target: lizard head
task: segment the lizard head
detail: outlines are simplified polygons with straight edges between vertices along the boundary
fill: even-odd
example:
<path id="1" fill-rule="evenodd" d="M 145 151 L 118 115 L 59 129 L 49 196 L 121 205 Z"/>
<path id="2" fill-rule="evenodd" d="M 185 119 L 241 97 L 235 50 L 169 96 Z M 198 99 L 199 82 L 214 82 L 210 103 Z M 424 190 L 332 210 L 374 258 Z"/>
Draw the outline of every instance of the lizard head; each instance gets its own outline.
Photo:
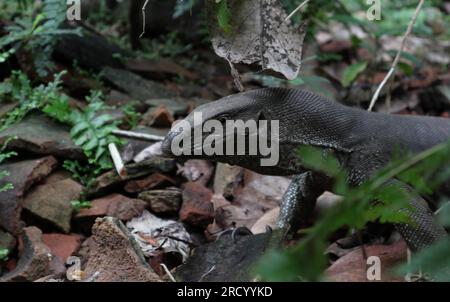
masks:
<path id="1" fill-rule="evenodd" d="M 168 156 L 189 159 L 206 159 L 241 166 L 260 173 L 282 175 L 298 173 L 292 161 L 286 161 L 287 154 L 279 154 L 286 150 L 292 151 L 296 149 L 280 146 L 280 139 L 284 134 L 280 133 L 280 129 L 285 132 L 289 131 L 285 118 L 276 108 L 287 107 L 281 104 L 286 98 L 281 94 L 290 92 L 286 89 L 260 89 L 236 94 L 199 106 L 184 119 L 174 124 L 162 143 L 163 152 Z M 276 91 L 278 96 L 275 102 L 269 96 Z"/>

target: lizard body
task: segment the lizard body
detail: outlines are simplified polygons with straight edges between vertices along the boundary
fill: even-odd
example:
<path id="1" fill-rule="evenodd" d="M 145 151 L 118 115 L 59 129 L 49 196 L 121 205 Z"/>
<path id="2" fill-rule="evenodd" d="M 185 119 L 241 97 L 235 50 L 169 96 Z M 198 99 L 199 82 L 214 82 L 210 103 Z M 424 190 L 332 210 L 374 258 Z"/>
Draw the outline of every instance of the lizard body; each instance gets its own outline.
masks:
<path id="1" fill-rule="evenodd" d="M 314 171 L 309 171 L 303 167 L 298 154 L 298 148 L 305 145 L 317 147 L 334 153 L 342 166 L 349 172 L 348 183 L 353 186 L 359 185 L 388 163 L 396 151 L 401 150 L 414 153 L 420 152 L 450 139 L 450 120 L 443 118 L 419 116 L 392 115 L 370 112 L 346 106 L 304 90 L 297 89 L 267 88 L 235 94 L 198 107 L 183 120 L 194 128 L 194 112 L 202 112 L 203 122 L 215 119 L 223 123 L 227 120 L 258 120 L 279 121 L 279 162 L 273 166 L 262 166 L 260 162 L 261 155 L 180 155 L 185 158 L 202 158 L 241 166 L 263 174 L 274 175 L 296 175 L 283 198 L 278 226 L 282 228 L 298 227 L 313 209 L 317 198 L 326 190 L 331 190 L 332 181 L 326 176 Z M 415 209 L 410 215 L 416 226 L 402 224 L 396 226 L 410 248 L 414 251 L 430 244 L 446 235 L 445 229 L 434 221 L 432 213 L 422 197 L 418 196 L 410 201 L 410 205 Z M 163 151 L 170 156 L 173 147 L 171 143 L 175 137 L 191 135 L 174 125 L 163 142 Z M 400 184 L 410 191 L 408 184 Z"/>

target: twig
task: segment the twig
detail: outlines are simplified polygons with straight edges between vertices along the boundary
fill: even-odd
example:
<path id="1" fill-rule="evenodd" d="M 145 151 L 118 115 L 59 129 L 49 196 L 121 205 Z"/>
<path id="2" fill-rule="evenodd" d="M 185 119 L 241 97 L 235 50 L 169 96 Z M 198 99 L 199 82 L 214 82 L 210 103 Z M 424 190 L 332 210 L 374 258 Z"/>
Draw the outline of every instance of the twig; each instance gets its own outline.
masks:
<path id="1" fill-rule="evenodd" d="M 417 18 L 420 12 L 424 2 L 424 0 L 420 0 L 415 12 L 402 39 L 401 45 L 399 50 L 398 51 L 390 69 L 388 73 L 378 87 L 374 94 L 369 106 L 368 111 L 372 110 L 379 95 L 384 86 L 394 73 L 396 69 L 398 63 L 402 52 L 404 48 L 408 37 L 412 31 Z"/>
<path id="2" fill-rule="evenodd" d="M 142 8 L 143 25 L 143 27 L 141 35 L 140 34 L 139 39 L 142 38 L 145 33 L 146 21 L 146 15 L 145 17 L 146 11 L 146 7 L 149 1 L 150 0 L 146 0 Z"/>
<path id="3" fill-rule="evenodd" d="M 110 143 L 108 146 L 110 153 L 112 159 L 115 167 L 118 174 L 121 178 L 125 176 L 126 176 L 126 170 L 124 166 L 124 164 L 121 157 L 116 145 L 114 143 Z"/>
<path id="4" fill-rule="evenodd" d="M 199 281 L 200 283 L 203 279 L 204 278 L 208 275 L 213 271 L 214 271 L 216 267 L 214 264 L 209 270 L 200 277 Z"/>
<path id="5" fill-rule="evenodd" d="M 164 136 L 160 136 L 156 135 L 142 133 L 129 131 L 119 130 L 114 130 L 111 132 L 115 135 L 124 137 L 137 139 L 147 141 L 162 141 L 164 138 Z"/>
<path id="6" fill-rule="evenodd" d="M 289 20 L 294 15 L 303 7 L 311 0 L 305 0 L 284 19 L 283 23 Z"/>
<path id="7" fill-rule="evenodd" d="M 168 269 L 166 265 L 162 263 L 160 264 L 162 268 L 163 268 L 165 272 L 168 276 L 172 282 L 177 282 L 173 275 L 171 273 Z"/>

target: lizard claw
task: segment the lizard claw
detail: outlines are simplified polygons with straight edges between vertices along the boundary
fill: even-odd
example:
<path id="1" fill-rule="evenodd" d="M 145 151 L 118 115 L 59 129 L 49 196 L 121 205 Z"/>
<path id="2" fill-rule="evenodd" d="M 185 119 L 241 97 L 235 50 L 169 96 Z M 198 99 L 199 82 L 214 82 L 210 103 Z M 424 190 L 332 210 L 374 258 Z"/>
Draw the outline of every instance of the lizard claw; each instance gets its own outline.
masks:
<path id="1" fill-rule="evenodd" d="M 236 235 L 253 235 L 253 233 L 246 227 L 238 227 L 234 229 L 231 234 L 231 237 L 234 243 L 235 242 L 237 241 Z"/>
<path id="2" fill-rule="evenodd" d="M 253 233 L 246 227 L 237 227 L 233 226 L 231 227 L 226 229 L 220 232 L 217 236 L 216 241 L 219 241 L 222 236 L 226 234 L 231 233 L 231 238 L 235 243 L 237 240 L 237 235 L 253 235 Z"/>

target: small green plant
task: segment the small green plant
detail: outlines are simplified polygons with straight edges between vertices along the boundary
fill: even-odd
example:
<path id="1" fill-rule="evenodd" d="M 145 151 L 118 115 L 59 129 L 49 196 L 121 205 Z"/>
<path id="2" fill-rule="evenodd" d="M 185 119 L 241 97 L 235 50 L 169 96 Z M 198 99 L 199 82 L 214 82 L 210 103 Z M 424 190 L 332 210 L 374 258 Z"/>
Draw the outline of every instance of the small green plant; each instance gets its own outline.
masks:
<path id="1" fill-rule="evenodd" d="M 100 114 L 101 111 L 107 109 L 103 102 L 103 94 L 99 91 L 93 91 L 87 98 L 89 105 L 81 111 L 75 109 L 71 112 L 70 119 L 71 123 L 73 126 L 70 132 L 73 141 L 77 145 L 83 148 L 84 152 L 88 158 L 90 164 L 98 167 L 103 170 L 112 168 L 112 163 L 108 151 L 108 146 L 110 143 L 114 143 L 118 145 L 123 144 L 121 140 L 112 134 L 113 131 L 117 129 L 118 121 L 116 121 L 108 114 Z"/>
<path id="2" fill-rule="evenodd" d="M 406 223 L 410 222 L 406 209 L 413 210 L 407 205 L 413 194 L 421 194 L 433 192 L 441 183 L 449 179 L 450 171 L 449 167 L 450 159 L 450 143 L 438 145 L 417 155 L 410 155 L 402 159 L 395 159 L 384 169 L 378 172 L 375 176 L 356 188 L 347 186 L 347 173 L 341 169 L 334 157 L 313 148 L 301 148 L 300 157 L 306 166 L 314 170 L 323 172 L 331 176 L 336 180 L 334 192 L 345 197 L 343 201 L 332 208 L 310 228 L 302 231 L 305 235 L 297 245 L 282 252 L 274 251 L 263 257 L 258 268 L 258 273 L 263 279 L 273 281 L 303 281 L 322 280 L 327 261 L 324 251 L 329 237 L 335 231 L 342 228 L 354 229 L 358 230 L 364 227 L 367 222 L 378 220 L 381 222 Z M 422 269 L 428 271 L 440 267 L 437 263 L 430 267 L 430 258 L 442 264 L 443 250 L 448 251 L 449 241 L 442 241 L 428 251 L 434 258 L 426 254 L 416 262 L 422 264 Z M 406 189 L 401 183 L 406 183 L 415 189 L 413 193 Z M 445 254 L 447 264 L 450 257 Z M 447 281 L 450 275 L 446 275 Z"/>
<path id="3" fill-rule="evenodd" d="M 65 1 L 55 0 L 47 0 L 42 2 L 42 7 L 39 12 L 35 14 L 35 7 L 27 5 L 18 11 L 19 15 L 13 20 L 14 22 L 6 28 L 8 34 L 0 38 L 0 60 L 4 61 L 17 50 L 22 49 L 32 54 L 32 58 L 38 75 L 43 77 L 48 75 L 48 70 L 54 67 L 51 57 L 54 48 L 61 35 L 66 34 L 80 34 L 80 29 L 62 29 L 60 28 L 65 20 L 67 6 Z"/>
<path id="4" fill-rule="evenodd" d="M 6 114 L 0 122 L 0 132 L 20 121 L 32 110 L 39 110 L 59 122 L 67 124 L 72 127 L 70 133 L 72 139 L 76 145 L 81 147 L 88 159 L 88 165 L 84 169 L 79 163 L 68 161 L 64 166 L 71 172 L 84 184 L 88 183 L 89 179 L 112 167 L 112 163 L 108 151 L 108 144 L 113 143 L 121 145 L 122 141 L 111 133 L 116 130 L 119 123 L 108 114 L 101 113 L 109 108 L 104 105 L 102 92 L 94 90 L 86 99 L 89 104 L 82 110 L 74 109 L 69 106 L 68 97 L 61 92 L 60 79 L 64 72 L 54 76 L 54 81 L 34 87 L 28 77 L 20 71 L 15 71 L 10 79 L 0 84 L 0 91 L 7 99 L 18 102 L 18 106 Z M 137 123 L 137 114 L 129 108 L 126 111 L 131 123 Z"/>
<path id="5" fill-rule="evenodd" d="M 133 105 L 132 104 L 128 104 L 124 106 L 123 105 L 122 109 L 126 117 L 126 120 L 130 128 L 134 128 L 137 126 L 139 117 L 140 116 L 139 113 L 137 113 Z"/>
<path id="6" fill-rule="evenodd" d="M 164 35 L 160 38 L 146 41 L 143 41 L 143 51 L 138 51 L 138 55 L 150 59 L 156 59 L 164 57 L 168 57 L 173 58 L 178 56 L 188 51 L 192 48 L 192 44 L 186 44 L 182 43 L 178 35 L 179 35 L 177 31 L 174 31 Z"/>
<path id="7" fill-rule="evenodd" d="M 0 94 L 6 99 L 18 102 L 18 106 L 13 110 L 8 112 L 5 117 L 0 120 L 0 132 L 20 121 L 31 111 L 36 109 L 40 110 L 51 104 L 63 101 L 66 97 L 62 95 L 60 91 L 61 78 L 65 71 L 55 75 L 53 81 L 47 84 L 42 84 L 34 88 L 29 78 L 22 71 L 14 71 L 10 79 L 8 79 L 0 84 Z"/>
<path id="8" fill-rule="evenodd" d="M 0 251 L 0 261 L 6 261 L 8 260 L 9 250 L 7 249 L 1 248 Z"/>
<path id="9" fill-rule="evenodd" d="M 15 156 L 18 154 L 16 152 L 12 151 L 7 152 L 5 151 L 9 142 L 14 139 L 16 139 L 16 137 L 9 137 L 0 148 L 0 164 L 1 164 L 6 160 L 11 157 Z M 12 183 L 5 183 L 7 184 L 0 185 L 0 193 L 3 192 L 10 190 L 14 188 Z M 0 169 L 0 180 L 1 180 L 5 177 L 9 176 L 9 172 L 7 171 L 1 171 Z"/>
<path id="10" fill-rule="evenodd" d="M 90 201 L 82 200 L 74 200 L 70 202 L 73 209 L 77 212 L 81 210 L 82 209 L 86 208 L 90 208 L 92 207 L 92 203 Z"/>

